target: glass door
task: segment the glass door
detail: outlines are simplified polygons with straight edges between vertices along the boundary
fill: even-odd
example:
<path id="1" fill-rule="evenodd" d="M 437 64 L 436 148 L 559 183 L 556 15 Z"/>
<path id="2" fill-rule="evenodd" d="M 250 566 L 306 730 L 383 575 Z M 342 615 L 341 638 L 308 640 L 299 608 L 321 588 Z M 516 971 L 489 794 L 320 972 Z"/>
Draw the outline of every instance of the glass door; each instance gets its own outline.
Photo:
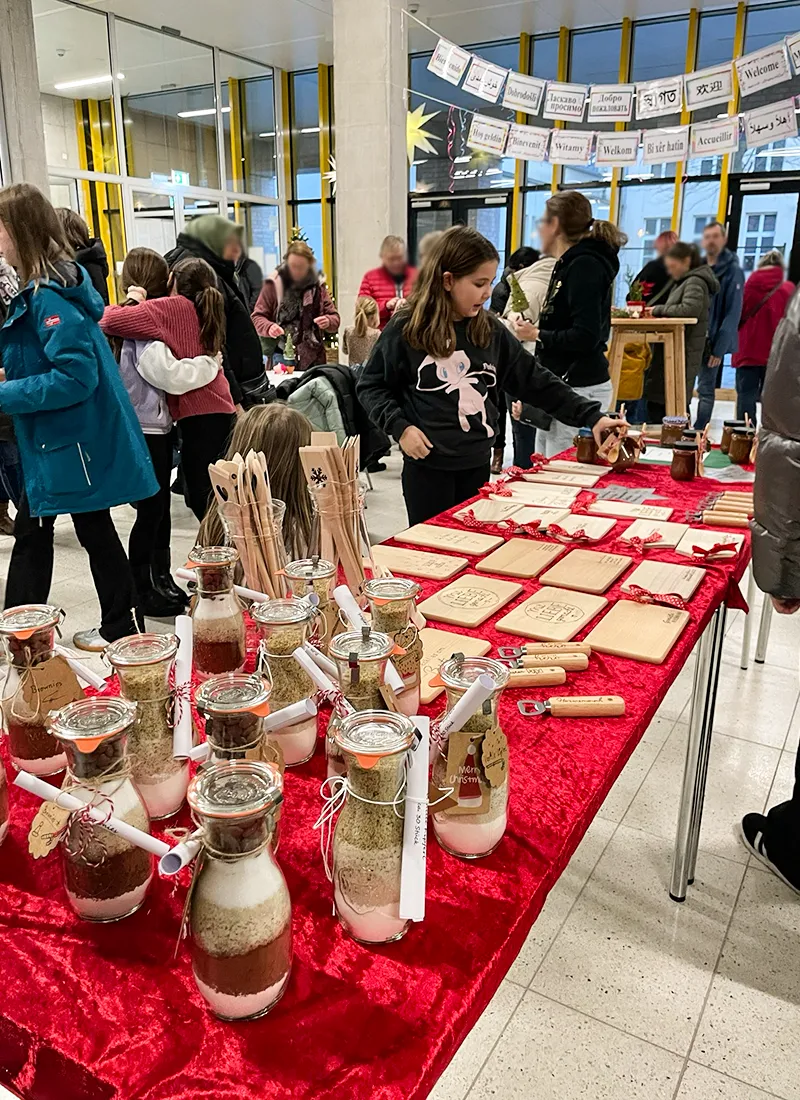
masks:
<path id="1" fill-rule="evenodd" d="M 745 274 L 752 272 L 766 253 L 776 249 L 782 253 L 788 269 L 788 278 L 796 282 L 800 274 L 800 219 L 798 215 L 800 204 L 800 179 L 755 179 L 750 176 L 731 179 L 729 211 L 729 246 L 736 251 Z"/>
<path id="2" fill-rule="evenodd" d="M 131 235 L 130 247 L 147 247 L 163 255 L 175 247 L 178 230 L 175 197 L 169 194 L 134 190 L 132 194 L 133 212 L 133 229 Z"/>
<path id="3" fill-rule="evenodd" d="M 409 229 L 409 241 L 411 256 L 417 262 L 419 241 L 429 232 L 446 230 L 454 225 L 467 225 L 477 230 L 494 244 L 500 256 L 499 271 L 504 269 L 509 249 L 509 231 L 510 227 L 509 208 L 510 197 L 506 193 L 477 197 L 452 196 L 435 199 L 412 199 L 410 206 Z"/>

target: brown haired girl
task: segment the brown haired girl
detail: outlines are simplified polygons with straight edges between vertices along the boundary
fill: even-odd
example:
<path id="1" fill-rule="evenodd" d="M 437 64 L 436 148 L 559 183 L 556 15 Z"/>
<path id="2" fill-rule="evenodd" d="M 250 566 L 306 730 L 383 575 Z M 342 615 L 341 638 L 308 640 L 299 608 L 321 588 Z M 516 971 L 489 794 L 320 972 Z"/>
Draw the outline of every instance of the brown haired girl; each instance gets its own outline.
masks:
<path id="1" fill-rule="evenodd" d="M 497 420 L 498 389 L 520 397 L 571 424 L 592 426 L 596 434 L 616 423 L 602 414 L 599 404 L 576 395 L 569 387 L 540 366 L 513 335 L 485 309 L 497 271 L 498 253 L 492 244 L 472 228 L 458 226 L 445 232 L 428 257 L 406 308 L 390 321 L 378 341 L 358 385 L 358 394 L 371 418 L 399 442 L 405 457 L 402 479 L 409 523 L 421 522 L 474 496 L 489 476 L 489 462 Z"/>
<path id="2" fill-rule="evenodd" d="M 139 300 L 139 305 L 107 307 L 100 325 L 107 334 L 135 340 L 161 340 L 179 360 L 220 355 L 225 339 L 225 321 L 224 302 L 214 272 L 204 260 L 192 258 L 179 261 L 169 277 L 169 297 L 149 300 L 143 287 L 130 287 L 127 295 Z M 179 426 L 182 467 L 189 506 L 199 521 L 205 514 L 211 489 L 207 466 L 218 459 L 224 451 L 232 427 L 235 410 L 228 381 L 220 370 L 209 384 L 182 394 L 168 394 L 169 411 Z"/>
<path id="3" fill-rule="evenodd" d="M 340 325 L 340 318 L 326 286 L 319 276 L 313 251 L 304 241 L 296 240 L 289 243 L 282 265 L 265 281 L 252 315 L 253 320 L 266 354 L 271 355 L 276 349 L 285 347 L 285 336 L 290 333 L 295 349 L 298 370 L 326 363 L 324 333 L 337 331 Z"/>
<path id="4" fill-rule="evenodd" d="M 620 267 L 618 253 L 627 240 L 627 236 L 611 223 L 594 219 L 590 201 L 578 191 L 561 191 L 547 199 L 544 216 L 539 223 L 539 235 L 543 252 L 556 260 L 545 302 L 536 325 L 523 321 L 514 328 L 521 340 L 538 341 L 537 355 L 541 363 L 584 397 L 598 401 L 605 409 L 611 400 L 612 390 L 605 351 L 609 332 L 612 286 Z M 541 430 L 537 434 L 536 449 L 549 457 L 571 446 L 573 433 L 568 423 L 557 417 L 548 425 L 548 419 L 535 416 L 534 421 Z M 522 419 L 531 419 L 522 408 Z"/>
<path id="5" fill-rule="evenodd" d="M 100 239 L 92 237 L 85 221 L 79 215 L 69 208 L 57 208 L 56 212 L 62 225 L 65 239 L 74 256 L 75 261 L 86 269 L 94 286 L 107 306 L 109 302 L 109 290 L 108 286 L 109 266 L 104 246 Z"/>

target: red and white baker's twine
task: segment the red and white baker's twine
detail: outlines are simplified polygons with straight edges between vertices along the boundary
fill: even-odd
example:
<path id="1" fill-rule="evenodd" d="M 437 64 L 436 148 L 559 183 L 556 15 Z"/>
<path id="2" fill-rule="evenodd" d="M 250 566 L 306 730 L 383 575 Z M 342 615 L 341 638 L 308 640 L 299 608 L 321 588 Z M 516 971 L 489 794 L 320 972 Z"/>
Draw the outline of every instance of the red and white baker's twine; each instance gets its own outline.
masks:
<path id="1" fill-rule="evenodd" d="M 637 585 L 630 585 L 625 594 L 638 603 L 647 603 L 663 605 L 683 611 L 687 610 L 686 602 L 678 593 L 654 593 Z"/>
<path id="2" fill-rule="evenodd" d="M 619 545 L 628 550 L 638 554 L 643 554 L 646 549 L 651 545 L 662 541 L 662 535 L 654 530 L 651 534 L 643 538 L 637 536 L 629 537 L 622 536 L 617 540 Z"/>

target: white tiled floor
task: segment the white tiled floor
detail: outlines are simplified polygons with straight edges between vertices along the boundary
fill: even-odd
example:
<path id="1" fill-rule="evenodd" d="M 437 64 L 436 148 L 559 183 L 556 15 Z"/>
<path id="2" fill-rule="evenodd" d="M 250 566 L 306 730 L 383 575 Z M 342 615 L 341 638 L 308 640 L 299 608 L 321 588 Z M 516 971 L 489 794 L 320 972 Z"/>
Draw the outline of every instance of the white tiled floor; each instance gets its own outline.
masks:
<path id="1" fill-rule="evenodd" d="M 742 813 L 760 809 L 789 797 L 800 725 L 797 666 L 800 619 L 774 616 L 767 663 L 739 670 L 742 615 L 731 614 L 724 654 L 696 881 L 684 906 L 670 902 L 667 892 L 692 673 L 689 666 L 682 673 L 546 903 L 521 952 L 492 1001 L 430 1095 L 437 1100 L 800 1100 L 800 968 L 797 964 L 800 929 L 800 900 L 759 864 L 749 860 L 733 831 Z M 67 609 L 66 633 L 96 623 L 97 606 L 85 559 L 67 518 L 58 523 L 54 599 Z M 375 542 L 403 526 L 399 457 L 394 453 L 387 471 L 373 476 L 375 491 L 367 495 L 368 523 Z M 196 525 L 180 501 L 174 500 L 174 564 L 191 548 Z M 132 519 L 130 508 L 118 510 L 119 529 L 126 536 Z M 4 574 L 11 540 L 1 540 L 0 575 Z"/>

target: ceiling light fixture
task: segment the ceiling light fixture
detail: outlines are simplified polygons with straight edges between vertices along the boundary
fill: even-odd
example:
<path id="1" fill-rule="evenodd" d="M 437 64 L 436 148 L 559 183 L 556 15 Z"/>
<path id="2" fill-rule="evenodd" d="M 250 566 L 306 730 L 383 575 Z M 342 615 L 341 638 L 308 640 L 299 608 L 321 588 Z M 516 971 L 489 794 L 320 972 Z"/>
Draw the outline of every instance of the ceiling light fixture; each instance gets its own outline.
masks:
<path id="1" fill-rule="evenodd" d="M 178 112 L 178 117 L 183 119 L 201 117 L 215 116 L 216 108 L 209 108 L 207 109 L 200 109 Z M 222 113 L 230 113 L 232 107 L 228 106 L 220 108 Z"/>
<path id="2" fill-rule="evenodd" d="M 55 90 L 65 90 L 96 85 L 111 82 L 112 78 L 111 73 L 91 78 L 86 78 L 72 81 L 62 82 L 54 84 Z M 118 73 L 116 78 L 120 80 L 125 80 L 124 74 Z"/>

